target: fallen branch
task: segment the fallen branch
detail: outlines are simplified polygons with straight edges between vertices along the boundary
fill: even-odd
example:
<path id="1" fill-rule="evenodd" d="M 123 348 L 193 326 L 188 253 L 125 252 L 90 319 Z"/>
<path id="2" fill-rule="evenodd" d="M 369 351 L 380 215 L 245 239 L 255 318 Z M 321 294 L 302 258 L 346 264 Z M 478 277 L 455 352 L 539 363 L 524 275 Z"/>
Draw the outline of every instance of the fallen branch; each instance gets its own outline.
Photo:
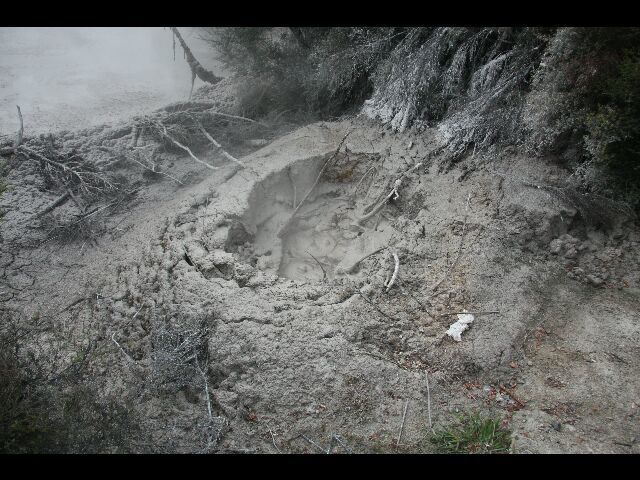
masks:
<path id="1" fill-rule="evenodd" d="M 212 170 L 217 170 L 218 168 L 212 166 L 196 157 L 190 149 L 180 143 L 171 136 L 169 134 L 165 126 L 161 124 L 162 130 L 162 134 L 169 140 L 177 146 L 185 151 L 190 155 L 192 159 Z"/>
<path id="2" fill-rule="evenodd" d="M 55 200 L 48 206 L 42 211 L 36 214 L 34 218 L 39 218 L 52 211 L 59 206 L 63 205 L 70 198 L 70 192 L 67 191 L 61 196 Z"/>
<path id="3" fill-rule="evenodd" d="M 215 147 L 219 149 L 223 156 L 224 156 L 228 159 L 237 164 L 242 168 L 246 168 L 245 164 L 234 157 L 224 150 L 220 144 L 210 135 L 200 123 L 194 120 L 197 126 L 205 136 Z"/>
<path id="4" fill-rule="evenodd" d="M 192 89 L 193 87 L 193 82 L 196 76 L 203 81 L 211 84 L 215 84 L 221 81 L 223 77 L 218 77 L 210 71 L 204 68 L 194 56 L 176 27 L 170 27 L 173 34 L 177 37 L 186 56 L 187 63 L 188 63 L 192 73 Z"/>

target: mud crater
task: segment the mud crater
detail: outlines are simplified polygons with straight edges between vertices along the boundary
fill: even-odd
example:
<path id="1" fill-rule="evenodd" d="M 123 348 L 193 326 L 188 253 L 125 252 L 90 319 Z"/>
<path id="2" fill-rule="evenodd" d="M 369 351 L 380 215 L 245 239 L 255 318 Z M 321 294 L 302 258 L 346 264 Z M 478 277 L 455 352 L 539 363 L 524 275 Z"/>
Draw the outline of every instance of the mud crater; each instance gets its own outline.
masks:
<path id="1" fill-rule="evenodd" d="M 238 254 L 240 259 L 263 271 L 301 282 L 316 282 L 341 276 L 341 264 L 347 263 L 378 247 L 386 236 L 382 225 L 372 234 L 356 223 L 354 202 L 352 196 L 356 183 L 379 156 L 349 153 L 338 156 L 327 166 L 320 181 L 292 219 L 295 209 L 313 185 L 328 156 L 315 157 L 300 161 L 269 176 L 255 186 L 250 195 L 247 209 L 239 222 L 233 222 L 227 238 L 227 251 Z"/>

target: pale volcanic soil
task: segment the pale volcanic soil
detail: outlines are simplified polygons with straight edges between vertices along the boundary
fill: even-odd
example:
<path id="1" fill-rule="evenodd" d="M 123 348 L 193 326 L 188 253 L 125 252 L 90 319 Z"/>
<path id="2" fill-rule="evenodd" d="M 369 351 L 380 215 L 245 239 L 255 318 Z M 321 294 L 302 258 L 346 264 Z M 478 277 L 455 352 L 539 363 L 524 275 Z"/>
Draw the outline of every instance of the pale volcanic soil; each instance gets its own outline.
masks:
<path id="1" fill-rule="evenodd" d="M 69 363 L 78 349 L 91 344 L 95 353 L 86 361 L 86 376 L 106 398 L 110 394 L 129 402 L 149 435 L 132 446 L 133 451 L 290 453 L 297 452 L 431 452 L 430 428 L 449 424 L 460 411 L 475 409 L 500 414 L 513 433 L 512 451 L 519 453 L 639 453 L 640 328 L 639 231 L 633 223 L 616 217 L 608 230 L 587 223 L 577 210 L 532 184 L 559 184 L 568 173 L 553 164 L 505 152 L 491 157 L 468 158 L 450 167 L 435 153 L 441 141 L 436 129 L 399 134 L 361 115 L 279 131 L 257 131 L 229 150 L 247 166 L 240 170 L 214 149 L 199 150 L 198 157 L 219 168 L 209 171 L 182 152 L 166 151 L 158 155 L 158 165 L 170 176 L 150 175 L 131 163 L 112 166 L 135 181 L 136 196 L 98 216 L 91 238 L 57 238 L 45 227 L 74 212 L 70 202 L 37 222 L 32 217 L 55 199 L 27 164 L 15 166 L 7 180 L 12 187 L 0 200 L 3 211 L 0 290 L 2 309 L 20 318 L 46 318 L 56 328 L 46 341 L 64 338 Z M 112 126 L 55 134 L 62 143 L 129 145 L 133 134 L 111 135 L 139 105 L 128 103 Z M 223 110 L 235 114 L 230 84 L 201 90 L 195 99 L 219 102 Z M 474 313 L 475 321 L 459 343 L 444 334 L 463 309 Z M 194 354 L 178 369 L 171 354 L 192 338 L 199 332 Z M 399 178 L 396 194 L 374 215 L 370 210 L 390 193 Z M 392 288 L 385 287 L 394 270 L 394 252 L 400 263 Z M 166 98 L 158 93 L 148 109 L 159 108 Z M 175 334 L 181 341 L 167 348 L 167 338 Z"/>

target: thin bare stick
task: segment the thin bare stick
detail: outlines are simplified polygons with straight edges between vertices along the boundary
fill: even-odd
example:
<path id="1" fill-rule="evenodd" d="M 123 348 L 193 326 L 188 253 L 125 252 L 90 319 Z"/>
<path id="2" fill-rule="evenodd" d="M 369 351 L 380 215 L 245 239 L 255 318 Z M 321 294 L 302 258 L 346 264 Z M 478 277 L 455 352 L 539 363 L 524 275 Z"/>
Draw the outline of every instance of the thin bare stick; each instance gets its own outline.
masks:
<path id="1" fill-rule="evenodd" d="M 464 237 L 466 232 L 466 227 L 471 195 L 469 192 L 466 204 L 465 215 L 463 225 L 461 238 L 460 243 L 456 257 L 450 268 L 449 268 L 445 274 L 435 285 L 431 287 L 431 290 L 434 291 L 439 287 L 450 274 L 453 270 L 457 264 L 461 255 L 464 241 Z"/>
<path id="2" fill-rule="evenodd" d="M 395 181 L 392 189 L 387 196 L 382 199 L 377 205 L 373 204 L 368 205 L 363 211 L 368 213 L 362 216 L 357 219 L 358 224 L 362 225 L 381 210 L 388 201 L 393 197 L 394 200 L 399 197 L 398 189 L 401 185 L 404 178 L 410 173 L 422 166 L 422 162 L 419 162 L 408 169 L 399 176 Z"/>
<path id="3" fill-rule="evenodd" d="M 306 194 L 299 203 L 292 214 L 289 220 L 285 226 L 280 230 L 279 235 L 281 237 L 287 229 L 291 221 L 317 185 L 324 171 L 328 165 L 338 154 L 348 136 L 354 131 L 350 129 L 344 136 L 340 142 L 334 153 L 326 160 L 316 178 L 314 183 Z"/>
<path id="4" fill-rule="evenodd" d="M 386 291 L 388 292 L 396 281 L 399 269 L 399 259 L 397 254 L 395 251 L 391 251 L 392 254 L 395 262 L 394 271 L 390 280 L 386 287 Z"/>
<path id="5" fill-rule="evenodd" d="M 361 225 L 379 212 L 386 204 L 388 200 L 392 197 L 397 198 L 399 194 L 397 190 L 401 184 L 401 180 L 397 179 L 394 184 L 393 188 L 386 197 L 385 197 L 367 214 L 362 216 L 357 219 L 357 223 Z"/>
<path id="6" fill-rule="evenodd" d="M 306 251 L 306 253 L 310 255 L 316 262 L 320 267 L 323 273 L 323 280 L 325 280 L 327 275 L 326 276 L 326 272 L 320 261 L 313 255 L 310 252 Z"/>
<path id="7" fill-rule="evenodd" d="M 405 405 L 403 414 L 402 418 L 402 422 L 400 428 L 400 429 L 396 443 L 396 446 L 399 446 L 400 444 L 401 437 L 403 432 L 406 418 L 407 411 L 409 403 L 409 401 L 407 398 Z"/>
<path id="8" fill-rule="evenodd" d="M 301 434 L 296 437 L 293 439 L 301 437 L 302 438 L 317 449 L 324 454 L 326 452 L 325 451 L 322 447 L 312 440 L 305 435 L 303 434 Z"/>
<path id="9" fill-rule="evenodd" d="M 111 339 L 115 344 L 121 351 L 126 357 L 129 361 L 135 363 L 135 362 L 131 356 L 126 352 L 115 338 L 116 332 L 114 332 Z"/>
<path id="10" fill-rule="evenodd" d="M 19 130 L 18 130 L 15 144 L 14 148 L 16 148 L 22 144 L 24 134 L 24 130 L 23 119 L 20 107 L 16 104 L 20 126 Z"/>
<path id="11" fill-rule="evenodd" d="M 344 273 L 352 273 L 359 264 L 367 258 L 373 255 L 378 253 L 388 247 L 384 246 L 366 254 L 357 260 L 349 267 L 344 269 Z"/>
<path id="12" fill-rule="evenodd" d="M 195 354 L 195 358 L 196 366 L 198 370 L 204 381 L 205 391 L 207 402 L 208 414 L 210 422 L 213 420 L 210 396 L 208 386 L 208 382 L 206 374 L 201 368 L 198 362 L 197 354 Z"/>
<path id="13" fill-rule="evenodd" d="M 214 167 L 203 161 L 197 158 L 189 148 L 183 145 L 173 138 L 167 131 L 166 127 L 162 124 L 163 134 L 164 136 L 177 146 L 185 151 L 190 155 L 192 159 L 212 170 L 216 170 L 219 168 Z"/>
<path id="14" fill-rule="evenodd" d="M 194 120 L 196 124 L 201 131 L 205 136 L 215 147 L 219 149 L 223 156 L 239 165 L 241 168 L 245 168 L 245 164 L 231 155 L 222 148 L 221 144 L 216 141 L 205 129 L 200 123 Z"/>
<path id="15" fill-rule="evenodd" d="M 129 158 L 133 161 L 138 164 L 143 168 L 153 173 L 162 175 L 176 182 L 181 185 L 185 184 L 178 179 L 164 172 L 158 171 L 155 170 L 155 164 L 153 169 L 145 165 L 141 162 L 136 159 L 132 158 Z"/>
<path id="16" fill-rule="evenodd" d="M 353 453 L 353 451 L 344 443 L 342 441 L 339 436 L 334 434 L 334 439 L 349 453 Z"/>
<path id="17" fill-rule="evenodd" d="M 145 305 L 143 304 L 134 315 L 132 318 L 132 321 L 135 320 L 135 319 L 140 312 L 144 307 Z"/>
<path id="18" fill-rule="evenodd" d="M 464 311 L 466 312 L 458 312 L 444 313 L 439 316 L 448 316 L 464 314 L 482 315 L 487 314 L 498 314 L 502 312 L 498 311 L 468 311 L 470 312 Z"/>
<path id="19" fill-rule="evenodd" d="M 396 319 L 390 316 L 384 312 L 375 304 L 368 299 L 362 292 L 358 291 L 357 293 L 369 304 L 374 308 L 382 315 L 387 318 L 393 321 L 397 321 Z"/>
<path id="20" fill-rule="evenodd" d="M 373 171 L 376 167 L 376 165 L 373 165 L 368 169 L 362 177 L 357 183 L 354 189 L 354 196 L 356 192 L 360 185 L 369 173 L 369 172 Z"/>
<path id="21" fill-rule="evenodd" d="M 67 190 L 67 192 L 58 198 L 54 201 L 42 211 L 36 214 L 34 218 L 38 218 L 50 212 L 59 206 L 64 204 L 70 198 L 70 194 Z"/>
<path id="22" fill-rule="evenodd" d="M 266 127 L 266 125 L 260 122 L 243 116 L 233 115 L 221 112 L 207 110 L 202 113 L 220 116 L 232 119 L 240 120 L 245 121 L 251 123 L 255 123 L 260 125 Z"/>
<path id="23" fill-rule="evenodd" d="M 272 441 L 272 442 L 276 450 L 279 454 L 282 454 L 281 450 L 278 447 L 276 443 L 275 438 L 274 432 L 270 429 L 269 428 L 270 435 L 271 433 Z"/>
<path id="24" fill-rule="evenodd" d="M 432 421 L 431 410 L 431 400 L 429 382 L 429 374 L 427 370 L 426 373 L 427 394 L 428 420 L 429 418 L 429 426 L 432 431 L 433 431 Z"/>

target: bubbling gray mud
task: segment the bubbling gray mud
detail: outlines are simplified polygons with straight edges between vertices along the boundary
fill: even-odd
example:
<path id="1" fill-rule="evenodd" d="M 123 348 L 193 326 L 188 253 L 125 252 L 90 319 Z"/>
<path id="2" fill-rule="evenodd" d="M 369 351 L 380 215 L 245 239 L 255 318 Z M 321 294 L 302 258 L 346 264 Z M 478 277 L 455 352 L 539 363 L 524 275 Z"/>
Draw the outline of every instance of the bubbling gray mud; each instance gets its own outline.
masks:
<path id="1" fill-rule="evenodd" d="M 384 220 L 374 229 L 366 229 L 356 223 L 352 194 L 354 186 L 351 182 L 337 181 L 322 181 L 315 186 L 292 219 L 295 208 L 313 185 L 327 157 L 320 157 L 301 161 L 281 171 L 275 173 L 256 186 L 250 196 L 249 207 L 243 221 L 248 227 L 254 261 L 259 269 L 300 282 L 313 282 L 333 279 L 344 274 L 344 265 L 351 264 L 357 259 L 383 245 L 388 239 L 391 230 Z"/>

